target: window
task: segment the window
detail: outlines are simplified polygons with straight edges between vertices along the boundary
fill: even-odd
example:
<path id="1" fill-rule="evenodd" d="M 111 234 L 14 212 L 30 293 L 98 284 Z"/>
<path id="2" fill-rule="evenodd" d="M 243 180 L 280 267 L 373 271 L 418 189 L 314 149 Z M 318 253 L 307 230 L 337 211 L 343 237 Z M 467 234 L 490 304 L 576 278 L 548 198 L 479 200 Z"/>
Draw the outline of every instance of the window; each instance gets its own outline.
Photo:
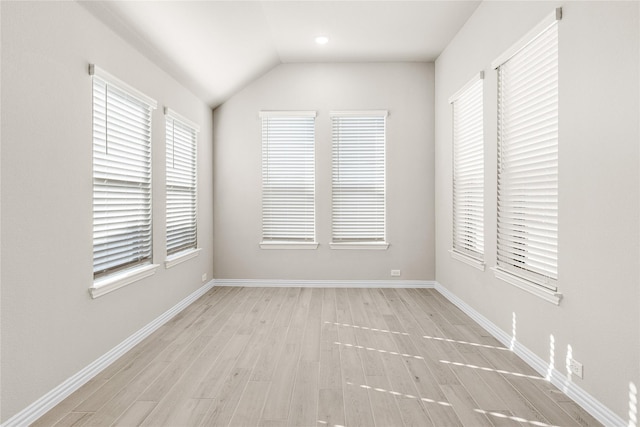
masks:
<path id="1" fill-rule="evenodd" d="M 261 111 L 260 115 L 262 122 L 262 237 L 261 248 L 266 249 L 316 249 L 315 235 L 315 111 L 286 112 L 282 111 Z"/>
<path id="2" fill-rule="evenodd" d="M 94 280 L 133 267 L 152 263 L 151 166 L 151 112 L 156 106 L 156 102 L 92 65 L 89 72 L 93 75 L 93 264 Z"/>
<path id="3" fill-rule="evenodd" d="M 483 255 L 484 251 L 484 199 L 483 130 L 483 74 L 476 77 L 451 98 L 453 113 L 453 246 L 452 255 L 457 258 L 479 268 L 484 269 Z"/>
<path id="4" fill-rule="evenodd" d="M 515 276 L 515 284 L 559 304 L 556 284 L 558 273 L 558 30 L 557 21 L 560 17 L 559 9 L 530 33 L 524 41 L 501 58 L 496 65 L 498 72 L 498 143 L 497 276 L 508 281 Z"/>
<path id="5" fill-rule="evenodd" d="M 166 121 L 166 224 L 167 256 L 178 254 L 197 248 L 197 197 L 196 184 L 197 140 L 198 126 L 194 124 L 168 108 L 165 109 Z"/>
<path id="6" fill-rule="evenodd" d="M 333 126 L 332 139 L 333 156 L 332 163 L 332 248 L 360 248 L 387 249 L 385 230 L 385 141 L 386 111 L 348 111 L 346 112 L 331 112 Z"/>

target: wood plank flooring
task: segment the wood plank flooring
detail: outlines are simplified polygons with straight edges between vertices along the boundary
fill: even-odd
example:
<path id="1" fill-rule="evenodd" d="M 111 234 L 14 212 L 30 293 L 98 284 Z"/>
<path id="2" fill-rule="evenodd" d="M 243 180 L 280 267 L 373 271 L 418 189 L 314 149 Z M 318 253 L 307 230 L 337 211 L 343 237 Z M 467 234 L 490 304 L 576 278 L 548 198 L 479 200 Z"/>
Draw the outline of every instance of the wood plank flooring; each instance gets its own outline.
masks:
<path id="1" fill-rule="evenodd" d="M 33 426 L 316 426 L 320 427 L 355 426 L 599 426 L 595 420 L 433 289 L 214 288 L 38 420 Z"/>

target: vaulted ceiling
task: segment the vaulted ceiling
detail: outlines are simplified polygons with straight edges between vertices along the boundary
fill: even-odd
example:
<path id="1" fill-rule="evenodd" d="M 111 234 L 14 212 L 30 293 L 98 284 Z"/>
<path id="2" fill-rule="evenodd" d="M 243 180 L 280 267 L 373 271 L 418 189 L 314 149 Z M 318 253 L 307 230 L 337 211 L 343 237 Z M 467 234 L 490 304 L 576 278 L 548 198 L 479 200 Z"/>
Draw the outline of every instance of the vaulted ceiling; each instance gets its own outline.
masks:
<path id="1" fill-rule="evenodd" d="M 307 62 L 357 62 L 434 61 L 478 6 L 480 1 L 360 1 L 82 1 L 83 5 L 125 39 L 189 88 L 212 107 L 219 105 L 248 83 L 280 63 Z M 326 35 L 330 42 L 318 46 L 313 39 L 319 35 Z"/>

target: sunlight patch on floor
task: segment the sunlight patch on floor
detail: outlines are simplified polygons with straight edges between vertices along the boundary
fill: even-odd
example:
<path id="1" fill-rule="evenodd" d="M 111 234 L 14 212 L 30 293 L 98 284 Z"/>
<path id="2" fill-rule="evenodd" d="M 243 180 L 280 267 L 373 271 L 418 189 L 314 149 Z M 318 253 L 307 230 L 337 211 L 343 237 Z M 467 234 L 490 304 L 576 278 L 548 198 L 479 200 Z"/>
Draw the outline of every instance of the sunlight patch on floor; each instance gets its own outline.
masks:
<path id="1" fill-rule="evenodd" d="M 491 416 L 499 418 L 509 419 L 517 422 L 529 424 L 542 427 L 559 427 L 554 425 L 549 424 L 539 421 L 535 421 L 527 420 L 523 418 L 515 416 L 511 416 L 498 412 L 487 411 L 480 409 L 474 409 L 474 411 L 482 414 Z"/>
<path id="2" fill-rule="evenodd" d="M 317 424 L 318 423 L 325 426 L 330 427 L 345 427 L 345 426 L 338 424 L 331 424 L 326 421 L 321 420 L 317 420 Z"/>
<path id="3" fill-rule="evenodd" d="M 345 343 L 338 342 L 334 342 L 334 344 L 347 347 L 361 349 L 374 352 L 383 353 L 394 355 L 407 357 L 424 360 L 424 357 L 412 355 L 404 353 L 401 353 L 379 349 L 377 349 L 370 347 L 365 347 L 360 345 Z"/>
<path id="4" fill-rule="evenodd" d="M 447 342 L 468 345 L 478 347 L 493 349 L 509 351 L 510 350 L 505 347 L 500 347 L 489 345 L 477 343 L 468 342 L 459 340 L 455 340 L 446 338 L 427 336 L 423 336 L 423 338 L 428 339 Z"/>
<path id="5" fill-rule="evenodd" d="M 438 404 L 438 405 L 451 407 L 452 405 L 450 403 L 442 401 L 438 401 L 431 399 L 398 392 L 384 389 L 385 388 L 374 387 L 362 384 L 358 385 L 350 382 L 345 383 L 351 386 L 356 386 L 368 390 L 372 390 L 377 392 L 391 394 L 391 395 L 403 397 L 412 399 L 416 399 L 424 402 Z"/>
<path id="6" fill-rule="evenodd" d="M 341 323 L 325 321 L 324 323 L 327 324 L 332 324 L 338 326 L 348 327 L 356 329 L 366 330 L 378 332 L 382 332 L 400 335 L 408 336 L 409 334 L 405 332 L 392 331 L 384 329 L 365 327 L 367 326 L 361 326 L 344 323 Z"/>
<path id="7" fill-rule="evenodd" d="M 545 380 L 545 378 L 514 372 L 509 371 L 478 366 L 475 365 L 449 361 L 443 360 L 439 360 L 439 362 L 447 364 L 461 367 L 465 367 L 489 372 L 492 372 L 526 378 L 538 380 Z"/>

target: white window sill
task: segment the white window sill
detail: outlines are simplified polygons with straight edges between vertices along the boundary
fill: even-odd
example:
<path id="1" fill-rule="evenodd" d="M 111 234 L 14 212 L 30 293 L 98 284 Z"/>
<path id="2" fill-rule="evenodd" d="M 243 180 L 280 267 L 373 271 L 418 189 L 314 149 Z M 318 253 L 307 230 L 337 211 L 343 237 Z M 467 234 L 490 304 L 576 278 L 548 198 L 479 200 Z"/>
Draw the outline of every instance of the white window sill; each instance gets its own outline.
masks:
<path id="1" fill-rule="evenodd" d="M 452 258 L 467 264 L 481 271 L 485 271 L 485 262 L 476 258 L 470 256 L 457 251 L 454 249 L 449 250 Z"/>
<path id="2" fill-rule="evenodd" d="M 385 242 L 363 242 L 359 243 L 330 243 L 330 249 L 347 250 L 385 250 L 389 248 L 389 243 Z"/>
<path id="3" fill-rule="evenodd" d="M 495 272 L 495 277 L 510 284 L 515 286 L 540 298 L 558 306 L 562 298 L 562 294 L 525 279 L 519 277 L 498 267 L 491 268 Z"/>
<path id="4" fill-rule="evenodd" d="M 195 249 L 190 249 L 168 256 L 165 261 L 165 268 L 168 269 L 174 267 L 174 266 L 193 258 L 199 255 L 201 248 L 197 248 Z"/>
<path id="5" fill-rule="evenodd" d="M 270 250 L 274 249 L 276 250 L 285 249 L 308 250 L 314 250 L 318 248 L 318 242 L 276 242 L 264 241 L 260 243 L 260 248 Z"/>
<path id="6" fill-rule="evenodd" d="M 93 284 L 89 289 L 90 294 L 93 299 L 99 297 L 140 280 L 141 280 L 154 274 L 159 265 L 160 264 L 147 264 L 126 271 L 95 280 Z"/>

